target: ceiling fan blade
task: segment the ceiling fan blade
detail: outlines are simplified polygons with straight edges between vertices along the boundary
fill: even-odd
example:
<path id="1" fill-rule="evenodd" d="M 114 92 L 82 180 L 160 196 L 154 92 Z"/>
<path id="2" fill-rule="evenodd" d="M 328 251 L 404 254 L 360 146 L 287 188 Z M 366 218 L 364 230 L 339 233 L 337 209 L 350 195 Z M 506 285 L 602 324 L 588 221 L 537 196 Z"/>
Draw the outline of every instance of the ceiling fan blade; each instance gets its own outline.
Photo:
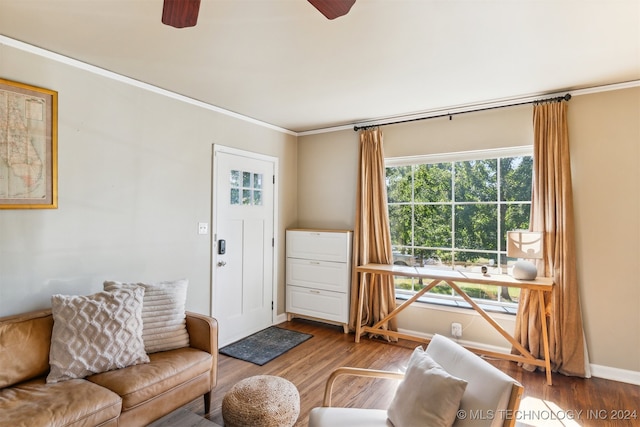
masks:
<path id="1" fill-rule="evenodd" d="M 191 27 L 195 26 L 197 22 L 198 14 L 201 0 L 164 0 L 162 19 L 162 23 L 171 26 L 178 28 Z"/>
<path id="2" fill-rule="evenodd" d="M 326 17 L 331 20 L 341 16 L 346 15 L 354 4 L 356 0 L 308 0 L 312 5 Z"/>

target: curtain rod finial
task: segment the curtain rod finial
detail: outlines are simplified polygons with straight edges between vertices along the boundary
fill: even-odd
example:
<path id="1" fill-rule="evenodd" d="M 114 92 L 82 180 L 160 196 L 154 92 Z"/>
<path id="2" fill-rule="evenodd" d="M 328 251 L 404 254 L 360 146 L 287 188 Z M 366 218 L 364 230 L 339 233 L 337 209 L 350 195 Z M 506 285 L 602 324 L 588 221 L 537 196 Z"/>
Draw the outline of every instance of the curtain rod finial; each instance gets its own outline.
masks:
<path id="1" fill-rule="evenodd" d="M 567 93 L 564 97 L 563 99 L 566 101 L 568 101 L 572 98 L 571 94 Z"/>

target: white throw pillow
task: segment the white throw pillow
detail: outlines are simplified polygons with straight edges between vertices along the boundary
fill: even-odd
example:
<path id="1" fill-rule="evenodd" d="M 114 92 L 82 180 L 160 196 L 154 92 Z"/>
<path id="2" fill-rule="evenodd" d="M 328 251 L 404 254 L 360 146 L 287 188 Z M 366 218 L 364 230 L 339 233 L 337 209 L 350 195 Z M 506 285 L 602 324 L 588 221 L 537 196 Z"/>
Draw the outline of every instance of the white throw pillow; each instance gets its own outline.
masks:
<path id="1" fill-rule="evenodd" d="M 168 281 L 150 284 L 144 283 L 126 283 L 111 281 L 104 282 L 104 290 L 108 291 L 120 289 L 144 288 L 144 298 L 142 310 L 143 328 L 143 338 L 146 352 L 151 353 L 170 350 L 189 346 L 189 337 L 186 327 L 186 317 L 185 310 L 188 280 L 184 279 L 173 281 Z"/>
<path id="2" fill-rule="evenodd" d="M 421 347 L 417 347 L 411 356 L 404 379 L 399 385 L 395 395 L 387 411 L 388 419 L 396 427 L 430 426 L 428 427 L 451 426 L 455 421 L 460 404 L 467 382 L 449 374 L 426 353 Z"/>
<path id="3" fill-rule="evenodd" d="M 142 338 L 142 314 L 143 290 L 139 289 L 114 292 L 102 292 L 87 296 L 74 296 L 52 295 L 52 305 L 53 325 L 49 358 L 50 368 L 46 381 L 52 383 L 77 378 L 83 378 L 92 374 L 126 367 L 132 365 L 149 362 Z"/>

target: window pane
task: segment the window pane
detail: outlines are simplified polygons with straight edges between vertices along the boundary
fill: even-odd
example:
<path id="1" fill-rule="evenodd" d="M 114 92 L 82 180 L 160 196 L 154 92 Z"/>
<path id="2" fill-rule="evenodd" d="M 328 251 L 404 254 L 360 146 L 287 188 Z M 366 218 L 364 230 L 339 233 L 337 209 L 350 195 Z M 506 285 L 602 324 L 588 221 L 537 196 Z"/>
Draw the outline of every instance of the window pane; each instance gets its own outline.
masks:
<path id="1" fill-rule="evenodd" d="M 428 290 L 427 294 L 435 294 L 448 296 L 452 296 L 454 293 L 453 289 L 447 284 L 443 282 L 444 283 L 440 283 L 433 288 L 429 291 Z M 423 285 L 421 288 L 424 287 Z"/>
<path id="2" fill-rule="evenodd" d="M 251 197 L 251 190 L 247 189 L 243 189 L 242 192 L 242 204 L 245 205 L 250 205 L 251 203 L 252 198 Z"/>
<path id="3" fill-rule="evenodd" d="M 448 205 L 415 205 L 414 209 L 415 223 L 415 246 L 423 246 L 445 248 L 451 248 L 451 228 L 452 224 L 451 217 L 451 207 Z"/>
<path id="4" fill-rule="evenodd" d="M 452 251 L 426 249 L 416 248 L 415 251 L 415 257 L 420 265 L 430 268 L 452 269 Z"/>
<path id="5" fill-rule="evenodd" d="M 418 261 L 414 255 L 412 255 L 410 247 L 398 246 L 394 246 L 392 249 L 393 260 L 393 264 L 397 265 L 410 266 L 417 266 L 419 265 Z"/>
<path id="6" fill-rule="evenodd" d="M 242 186 L 248 188 L 252 187 L 251 186 L 251 178 L 252 174 L 249 172 L 244 172 L 242 173 L 243 177 L 243 181 Z"/>
<path id="7" fill-rule="evenodd" d="M 460 205 L 455 207 L 455 247 L 461 249 L 497 250 L 497 229 L 498 223 L 497 210 L 497 206 L 493 204 L 475 204 L 473 205 Z"/>
<path id="8" fill-rule="evenodd" d="M 236 170 L 232 170 L 230 173 L 230 183 L 232 187 L 239 187 L 240 185 L 240 171 Z"/>
<path id="9" fill-rule="evenodd" d="M 417 165 L 414 172 L 415 202 L 450 202 L 452 198 L 452 163 L 439 163 L 437 164 L 431 164 Z"/>
<path id="10" fill-rule="evenodd" d="M 392 167 L 386 168 L 387 197 L 389 203 L 407 202 L 411 202 L 412 198 L 412 166 L 403 166 L 401 167 Z"/>
<path id="11" fill-rule="evenodd" d="M 528 230 L 530 217 L 530 203 L 520 203 L 518 204 L 505 204 L 501 205 L 501 249 L 506 252 L 506 232 L 513 230 Z"/>
<path id="12" fill-rule="evenodd" d="M 489 268 L 489 272 L 496 273 L 496 269 L 498 264 L 497 253 L 483 252 L 455 251 L 454 254 L 456 268 L 466 271 L 479 272 L 481 271 L 481 267 L 485 265 Z"/>
<path id="13" fill-rule="evenodd" d="M 235 205 L 240 204 L 240 196 L 239 189 L 235 188 L 237 189 L 232 188 L 230 192 L 230 203 L 231 205 Z"/>
<path id="14" fill-rule="evenodd" d="M 498 295 L 500 291 L 500 287 L 493 285 L 478 284 L 466 283 L 462 283 L 460 287 L 468 295 L 472 298 L 489 300 L 498 301 Z"/>
<path id="15" fill-rule="evenodd" d="M 253 176 L 253 187 L 257 189 L 262 189 L 262 174 L 254 173 Z"/>
<path id="16" fill-rule="evenodd" d="M 497 201 L 497 159 L 491 159 L 489 160 L 480 160 L 460 162 L 455 162 L 455 201 Z"/>
<path id="17" fill-rule="evenodd" d="M 501 288 L 500 296 L 500 300 L 506 302 L 515 303 L 519 302 L 521 289 L 519 288 L 508 288 L 505 287 Z"/>
<path id="18" fill-rule="evenodd" d="M 412 278 L 399 276 L 394 276 L 394 284 L 396 289 L 408 291 L 416 291 L 416 289 L 414 289 L 414 281 Z"/>
<path id="19" fill-rule="evenodd" d="M 262 205 L 262 191 L 258 190 L 254 190 L 253 193 L 253 205 Z"/>
<path id="20" fill-rule="evenodd" d="M 501 172 L 501 195 L 500 200 L 505 201 L 527 201 L 531 199 L 532 183 L 532 174 L 533 156 L 523 156 L 521 157 L 500 158 Z"/>
<path id="21" fill-rule="evenodd" d="M 412 220 L 411 205 L 390 205 L 388 206 L 390 222 L 391 240 L 393 246 L 399 246 L 410 245 L 412 242 Z"/>

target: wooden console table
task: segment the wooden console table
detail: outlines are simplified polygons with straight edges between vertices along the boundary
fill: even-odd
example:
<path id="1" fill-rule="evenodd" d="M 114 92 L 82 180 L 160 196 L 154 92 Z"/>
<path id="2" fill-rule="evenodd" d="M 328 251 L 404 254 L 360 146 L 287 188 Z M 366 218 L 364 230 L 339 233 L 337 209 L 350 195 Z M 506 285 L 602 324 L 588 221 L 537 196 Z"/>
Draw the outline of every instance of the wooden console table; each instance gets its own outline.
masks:
<path id="1" fill-rule="evenodd" d="M 431 340 L 412 335 L 380 329 L 386 322 L 396 316 L 433 287 L 443 282 L 449 285 L 483 317 L 498 332 L 521 354 L 509 354 L 468 347 L 472 352 L 538 366 L 545 367 L 547 384 L 552 385 L 547 324 L 545 313 L 544 294 L 552 291 L 554 283 L 552 278 L 540 277 L 533 280 L 519 280 L 507 275 L 473 273 L 454 270 L 441 270 L 430 268 L 380 264 L 367 264 L 356 267 L 356 271 L 361 273 L 361 283 L 359 295 L 359 303 L 356 324 L 355 341 L 359 342 L 362 335 L 366 333 L 370 333 L 426 343 Z M 544 359 L 537 359 L 510 334 L 506 331 L 484 310 L 459 287 L 456 283 L 469 283 L 486 284 L 527 289 L 538 293 L 539 306 L 544 352 Z M 376 283 L 374 275 L 384 275 L 410 277 L 425 279 L 429 281 L 424 288 L 402 304 L 373 326 L 361 326 L 364 298 L 364 280 L 366 273 L 371 276 L 367 283 Z"/>

